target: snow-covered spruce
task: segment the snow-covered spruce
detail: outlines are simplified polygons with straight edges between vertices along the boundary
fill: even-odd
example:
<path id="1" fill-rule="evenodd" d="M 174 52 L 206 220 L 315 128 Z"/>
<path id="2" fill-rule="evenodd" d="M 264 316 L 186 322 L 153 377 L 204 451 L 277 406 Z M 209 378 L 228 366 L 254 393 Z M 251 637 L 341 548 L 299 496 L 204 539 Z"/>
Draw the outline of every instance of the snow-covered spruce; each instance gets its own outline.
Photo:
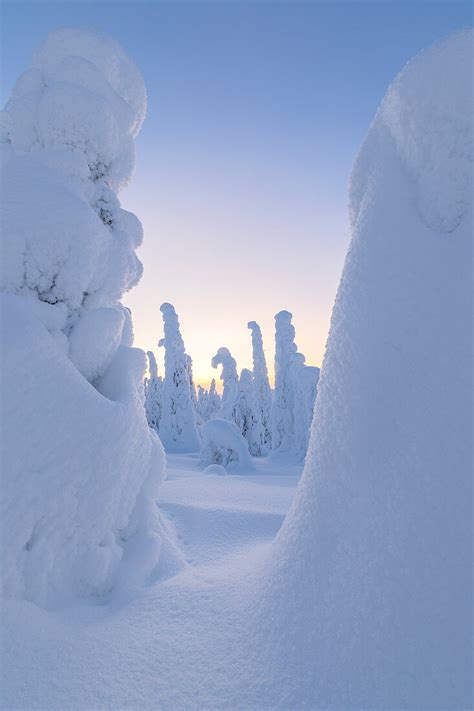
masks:
<path id="1" fill-rule="evenodd" d="M 239 414 L 240 430 L 248 445 L 249 451 L 252 456 L 262 456 L 265 452 L 262 445 L 263 437 L 263 428 L 261 418 L 261 412 L 257 396 L 252 372 L 247 369 L 243 369 L 240 374 L 237 403 Z"/>
<path id="2" fill-rule="evenodd" d="M 293 388 L 293 411 L 294 433 L 294 450 L 297 457 L 303 461 L 307 451 L 317 391 L 317 386 L 320 374 L 320 369 L 314 366 L 307 366 L 305 363 L 305 356 L 300 353 L 295 353 L 293 359 L 290 369 Z"/>
<path id="3" fill-rule="evenodd" d="M 271 414 L 272 432 L 272 450 L 287 451 L 294 448 L 294 423 L 293 412 L 294 402 L 293 383 L 291 375 L 291 366 L 297 347 L 294 342 L 295 330 L 292 324 L 292 314 L 287 311 L 281 311 L 275 315 L 275 387 Z"/>
<path id="4" fill-rule="evenodd" d="M 227 348 L 221 347 L 212 359 L 211 364 L 214 369 L 221 365 L 222 369 L 220 378 L 223 383 L 223 392 L 220 401 L 219 409 L 213 413 L 213 417 L 216 417 L 233 422 L 240 428 L 240 414 L 237 407 L 238 389 L 238 376 L 236 362 Z"/>
<path id="5" fill-rule="evenodd" d="M 155 356 L 152 351 L 148 351 L 149 377 L 145 379 L 144 383 L 145 397 L 145 408 L 147 420 L 150 427 L 159 434 L 162 408 L 162 399 L 163 381 L 162 377 L 158 375 L 158 370 Z"/>
<path id="6" fill-rule="evenodd" d="M 231 472 L 235 473 L 252 471 L 253 467 L 248 448 L 247 442 L 234 422 L 217 418 L 212 418 L 201 426 L 202 446 L 200 454 L 200 463 L 204 468 L 214 464 L 220 465 Z"/>
<path id="7" fill-rule="evenodd" d="M 262 333 L 260 327 L 255 321 L 248 322 L 248 327 L 251 331 L 253 360 L 253 375 L 258 403 L 260 411 L 260 416 L 262 427 L 261 449 L 262 453 L 267 453 L 271 448 L 271 420 L 272 392 L 269 381 L 267 367 L 263 345 Z"/>
<path id="8" fill-rule="evenodd" d="M 320 708 L 470 708 L 472 704 L 472 496 L 472 257 L 472 33 L 471 29 L 452 36 L 417 55 L 393 82 L 377 113 L 353 169 L 350 190 L 352 240 L 333 312 L 327 349 L 319 385 L 310 444 L 304 472 L 293 505 L 275 543 L 259 604 L 263 658 L 262 664 L 273 685 L 265 700 L 270 706 Z M 288 649 L 291 653 L 291 676 L 288 672 Z"/>
<path id="9" fill-rule="evenodd" d="M 178 318 L 174 307 L 168 303 L 163 303 L 160 308 L 163 315 L 164 329 L 164 338 L 160 340 L 159 345 L 165 347 L 165 373 L 162 392 L 162 411 L 160 425 L 160 437 L 166 452 L 198 452 L 201 447 L 201 443 L 197 428 L 195 408 L 191 397 L 190 366 L 190 361 L 185 351 L 184 343 L 181 335 Z"/>
<path id="10" fill-rule="evenodd" d="M 137 585 L 161 564 L 172 564 L 173 555 L 164 553 L 162 527 L 154 501 L 164 472 L 164 456 L 160 442 L 145 423 L 142 381 L 146 361 L 143 352 L 132 348 L 131 314 L 118 302 L 124 292 L 138 281 L 142 268 L 134 252 L 143 237 L 139 219 L 122 209 L 115 193 L 128 182 L 134 163 L 133 141 L 146 113 L 146 91 L 139 71 L 115 41 L 89 31 L 66 29 L 51 33 L 33 57 L 32 65 L 17 81 L 1 121 L 1 149 L 3 166 L 1 270 L 2 342 L 2 500 L 1 517 L 2 585 L 4 595 L 23 597 L 45 606 L 59 605 L 79 595 L 103 595 L 121 580 Z"/>

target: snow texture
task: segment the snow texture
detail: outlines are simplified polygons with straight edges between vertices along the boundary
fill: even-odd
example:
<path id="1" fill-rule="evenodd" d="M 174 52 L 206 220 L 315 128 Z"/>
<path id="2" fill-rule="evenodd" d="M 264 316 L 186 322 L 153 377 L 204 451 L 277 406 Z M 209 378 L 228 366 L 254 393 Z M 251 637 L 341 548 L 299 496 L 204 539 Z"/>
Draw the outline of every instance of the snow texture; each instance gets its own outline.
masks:
<path id="1" fill-rule="evenodd" d="M 306 467 L 294 503 L 280 532 L 267 571 L 260 605 L 266 654 L 263 663 L 275 684 L 267 700 L 270 706 L 321 708 L 459 709 L 472 707 L 472 382 L 472 166 L 472 34 L 469 29 L 440 42 L 416 56 L 396 78 L 378 111 L 353 169 L 350 192 L 353 235 L 337 297 L 319 387 Z"/>
<path id="2" fill-rule="evenodd" d="M 214 464 L 218 464 L 233 472 L 248 472 L 254 470 L 250 456 L 247 443 L 235 423 L 215 417 L 202 425 L 201 432 L 203 445 L 200 455 L 201 464 L 205 467 Z"/>
<path id="3" fill-rule="evenodd" d="M 192 372 L 189 356 L 186 355 L 184 344 L 180 331 L 178 318 L 174 307 L 168 303 L 164 303 L 160 308 L 163 314 L 164 330 L 164 337 L 158 344 L 165 347 L 165 373 L 162 392 L 162 409 L 160 425 L 160 437 L 167 452 L 197 452 L 202 448 L 197 428 L 195 407 L 192 399 L 191 390 L 194 386 L 190 380 Z"/>

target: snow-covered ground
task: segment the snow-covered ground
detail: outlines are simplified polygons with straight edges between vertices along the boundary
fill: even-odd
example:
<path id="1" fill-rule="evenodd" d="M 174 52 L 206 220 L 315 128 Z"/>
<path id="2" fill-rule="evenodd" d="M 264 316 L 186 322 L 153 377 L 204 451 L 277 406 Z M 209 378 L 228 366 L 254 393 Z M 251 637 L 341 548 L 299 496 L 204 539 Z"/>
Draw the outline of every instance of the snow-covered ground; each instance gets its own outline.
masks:
<path id="1" fill-rule="evenodd" d="M 161 490 L 160 509 L 171 523 L 188 565 L 179 574 L 109 601 L 102 599 L 57 612 L 46 611 L 27 601 L 12 600 L 4 603 L 2 624 L 4 650 L 2 668 L 3 709 L 69 709 L 234 708 L 250 703 L 266 706 L 266 680 L 263 671 L 258 676 L 261 687 L 251 689 L 245 678 L 256 680 L 252 670 L 258 669 L 259 660 L 253 658 L 251 645 L 256 586 L 251 583 L 290 506 L 303 466 L 282 455 L 255 461 L 252 474 L 219 476 L 201 472 L 197 455 L 169 455 L 168 460 L 168 478 Z"/>

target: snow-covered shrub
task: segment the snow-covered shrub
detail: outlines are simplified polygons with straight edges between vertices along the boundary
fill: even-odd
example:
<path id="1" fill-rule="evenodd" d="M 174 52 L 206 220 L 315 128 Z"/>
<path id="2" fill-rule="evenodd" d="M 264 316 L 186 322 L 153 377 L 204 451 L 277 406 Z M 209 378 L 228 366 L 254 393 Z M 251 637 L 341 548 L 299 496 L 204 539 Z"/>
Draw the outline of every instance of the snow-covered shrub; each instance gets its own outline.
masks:
<path id="1" fill-rule="evenodd" d="M 239 414 L 240 429 L 243 436 L 247 441 L 250 454 L 253 456 L 262 456 L 265 452 L 262 445 L 263 435 L 263 428 L 261 418 L 261 410 L 257 399 L 255 386 L 252 372 L 247 369 L 243 369 L 240 376 L 237 403 Z"/>
<path id="2" fill-rule="evenodd" d="M 275 388 L 273 398 L 271 417 L 272 425 L 272 450 L 288 451 L 294 447 L 294 427 L 293 412 L 294 402 L 293 384 L 291 374 L 291 365 L 297 349 L 295 342 L 295 330 L 292 324 L 292 314 L 287 311 L 281 311 L 275 315 Z"/>
<path id="3" fill-rule="evenodd" d="M 162 412 L 160 426 L 160 437 L 167 452 L 196 452 L 200 450 L 200 439 L 197 429 L 195 408 L 191 397 L 190 366 L 190 359 L 186 354 L 183 340 L 180 331 L 178 318 L 174 307 L 168 303 L 164 303 L 160 308 L 163 314 L 164 330 L 164 337 L 158 344 L 165 347 L 165 374 L 162 393 Z"/>
<path id="4" fill-rule="evenodd" d="M 261 624 L 266 625 L 264 667 L 276 683 L 267 702 L 290 708 L 292 699 L 303 699 L 306 708 L 457 709 L 472 707 L 472 199 L 472 31 L 468 29 L 434 45 L 410 61 L 392 84 L 376 115 L 355 164 L 350 187 L 352 238 L 334 308 L 324 364 L 321 373 L 306 466 L 292 508 L 277 538 L 261 601 Z M 291 677 L 288 673 L 288 648 L 291 652 Z"/>
<path id="5" fill-rule="evenodd" d="M 251 331 L 252 335 L 253 369 L 253 375 L 258 402 L 260 410 L 260 417 L 262 424 L 262 431 L 261 446 L 262 453 L 267 453 L 271 448 L 271 420 L 272 392 L 268 377 L 268 373 L 265 356 L 263 348 L 263 341 L 260 326 L 254 321 L 248 322 L 248 327 Z"/>
<path id="6" fill-rule="evenodd" d="M 214 369 L 222 364 L 222 369 L 220 378 L 223 382 L 223 392 L 220 401 L 219 409 L 215 411 L 213 416 L 233 422 L 240 425 L 240 415 L 237 407 L 238 389 L 238 378 L 236 362 L 227 348 L 221 347 L 212 359 L 211 364 Z"/>
<path id="7" fill-rule="evenodd" d="M 3 115 L 1 143 L 3 171 L 1 243 L 2 361 L 1 413 L 2 435 L 2 584 L 5 595 L 24 597 L 43 605 L 54 605 L 81 595 L 103 595 L 121 579 L 140 584 L 167 557 L 162 554 L 162 528 L 154 500 L 164 471 L 164 454 L 159 440 L 147 427 L 143 405 L 144 353 L 131 347 L 132 334 L 130 314 L 118 301 L 139 278 L 142 269 L 134 251 L 143 236 L 138 218 L 122 209 L 115 192 L 128 181 L 133 165 L 133 141 L 146 112 L 146 92 L 138 69 L 112 39 L 87 31 L 67 29 L 53 32 L 34 55 L 32 67 L 19 78 Z M 125 555 L 130 543 L 135 555 Z"/>
<path id="8" fill-rule="evenodd" d="M 159 433 L 162 409 L 162 399 L 163 381 L 162 377 L 158 375 L 158 370 L 155 356 L 152 351 L 147 351 L 150 377 L 145 379 L 144 383 L 145 397 L 145 410 L 148 423 L 152 429 Z"/>
<path id="9" fill-rule="evenodd" d="M 231 421 L 215 418 L 208 421 L 201 426 L 202 446 L 200 454 L 200 462 L 203 467 L 207 467 L 213 464 L 218 464 L 233 472 L 247 472 L 253 469 L 246 440 L 242 436 L 237 426 Z"/>

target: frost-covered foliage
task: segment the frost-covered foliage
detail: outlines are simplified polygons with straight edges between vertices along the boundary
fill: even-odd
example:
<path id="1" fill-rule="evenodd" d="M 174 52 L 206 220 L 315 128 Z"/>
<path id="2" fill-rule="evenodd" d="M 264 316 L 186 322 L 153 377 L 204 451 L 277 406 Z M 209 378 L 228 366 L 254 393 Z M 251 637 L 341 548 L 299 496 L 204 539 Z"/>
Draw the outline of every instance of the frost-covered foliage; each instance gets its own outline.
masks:
<path id="1" fill-rule="evenodd" d="M 269 381 L 266 361 L 264 352 L 262 335 L 260 327 L 255 321 L 248 322 L 248 327 L 251 331 L 252 335 L 253 369 L 253 375 L 258 403 L 260 411 L 260 417 L 262 426 L 261 449 L 262 453 L 267 453 L 271 448 L 271 422 L 272 392 Z"/>
<path id="2" fill-rule="evenodd" d="M 294 431 L 293 408 L 294 402 L 293 384 L 291 376 L 291 366 L 297 347 L 294 342 L 295 330 L 292 324 L 292 314 L 287 311 L 282 311 L 275 315 L 275 386 L 272 409 L 272 444 L 273 450 L 288 451 L 294 446 Z"/>
<path id="3" fill-rule="evenodd" d="M 250 454 L 253 456 L 261 456 L 264 452 L 262 443 L 263 437 L 263 428 L 261 418 L 261 413 L 252 372 L 247 369 L 243 369 L 240 376 L 237 403 L 239 415 L 240 430 L 243 436 L 247 441 Z"/>
<path id="4" fill-rule="evenodd" d="M 186 354 L 183 340 L 180 331 L 178 318 L 174 307 L 168 303 L 164 303 L 160 308 L 163 315 L 164 329 L 164 337 L 158 344 L 165 347 L 165 374 L 162 393 L 162 412 L 160 426 L 160 437 L 167 452 L 198 452 L 201 445 L 197 427 L 195 410 L 191 395 L 190 368 L 190 359 Z"/>
<path id="5" fill-rule="evenodd" d="M 292 707 L 291 699 L 303 699 L 301 706 L 312 708 L 459 709 L 472 707 L 472 358 L 472 34 L 470 30 L 455 35 L 422 52 L 396 77 L 373 121 L 354 168 L 350 188 L 352 239 L 333 313 L 304 474 L 292 508 L 278 536 L 263 598 L 262 621 L 271 620 L 265 640 L 265 668 L 277 682 L 272 696 L 283 707 Z M 291 679 L 287 674 L 289 644 L 292 651 Z"/>
<path id="6" fill-rule="evenodd" d="M 82 595 L 103 595 L 121 580 L 133 585 L 146 579 L 159 562 L 162 529 L 154 501 L 165 468 L 161 442 L 147 427 L 143 405 L 144 353 L 130 347 L 133 336 L 130 313 L 118 301 L 139 278 L 142 270 L 134 251 L 143 238 L 139 219 L 122 209 L 115 193 L 128 182 L 133 166 L 133 140 L 145 116 L 146 96 L 143 81 L 136 67 L 113 40 L 88 31 L 66 29 L 51 33 L 35 54 L 31 67 L 18 80 L 2 117 L 3 205 L 1 237 L 2 345 L 2 510 L 1 514 L 2 580 L 4 593 L 52 606 Z"/>
<path id="7" fill-rule="evenodd" d="M 321 369 L 313 366 L 307 366 L 305 363 L 305 355 L 295 352 L 291 366 L 291 376 L 293 387 L 293 411 L 294 433 L 294 449 L 296 454 L 299 459 L 304 459 L 307 451 L 317 391 L 317 386 Z"/>
<path id="8" fill-rule="evenodd" d="M 237 407 L 238 389 L 238 375 L 236 366 L 236 362 L 227 348 L 221 347 L 212 359 L 211 364 L 214 369 L 222 364 L 222 369 L 220 378 L 223 382 L 223 392 L 220 401 L 219 409 L 214 413 L 214 417 L 231 421 L 240 426 L 240 415 Z"/>
<path id="9" fill-rule="evenodd" d="M 247 443 L 235 423 L 217 418 L 212 418 L 201 427 L 202 445 L 200 456 L 201 466 L 206 467 L 213 464 L 220 465 L 233 472 L 247 472 L 252 470 L 252 462 L 249 453 Z"/>
<path id="10" fill-rule="evenodd" d="M 211 416 L 220 409 L 221 403 L 221 397 L 217 391 L 216 386 L 216 382 L 213 377 L 210 384 L 209 395 L 209 417 L 213 417 Z"/>
<path id="11" fill-rule="evenodd" d="M 155 356 L 152 351 L 148 351 L 149 377 L 145 379 L 144 383 L 145 397 L 145 408 L 147 420 L 150 427 L 158 433 L 160 425 L 162 408 L 162 399 L 163 381 L 162 377 L 158 375 L 158 370 Z"/>

